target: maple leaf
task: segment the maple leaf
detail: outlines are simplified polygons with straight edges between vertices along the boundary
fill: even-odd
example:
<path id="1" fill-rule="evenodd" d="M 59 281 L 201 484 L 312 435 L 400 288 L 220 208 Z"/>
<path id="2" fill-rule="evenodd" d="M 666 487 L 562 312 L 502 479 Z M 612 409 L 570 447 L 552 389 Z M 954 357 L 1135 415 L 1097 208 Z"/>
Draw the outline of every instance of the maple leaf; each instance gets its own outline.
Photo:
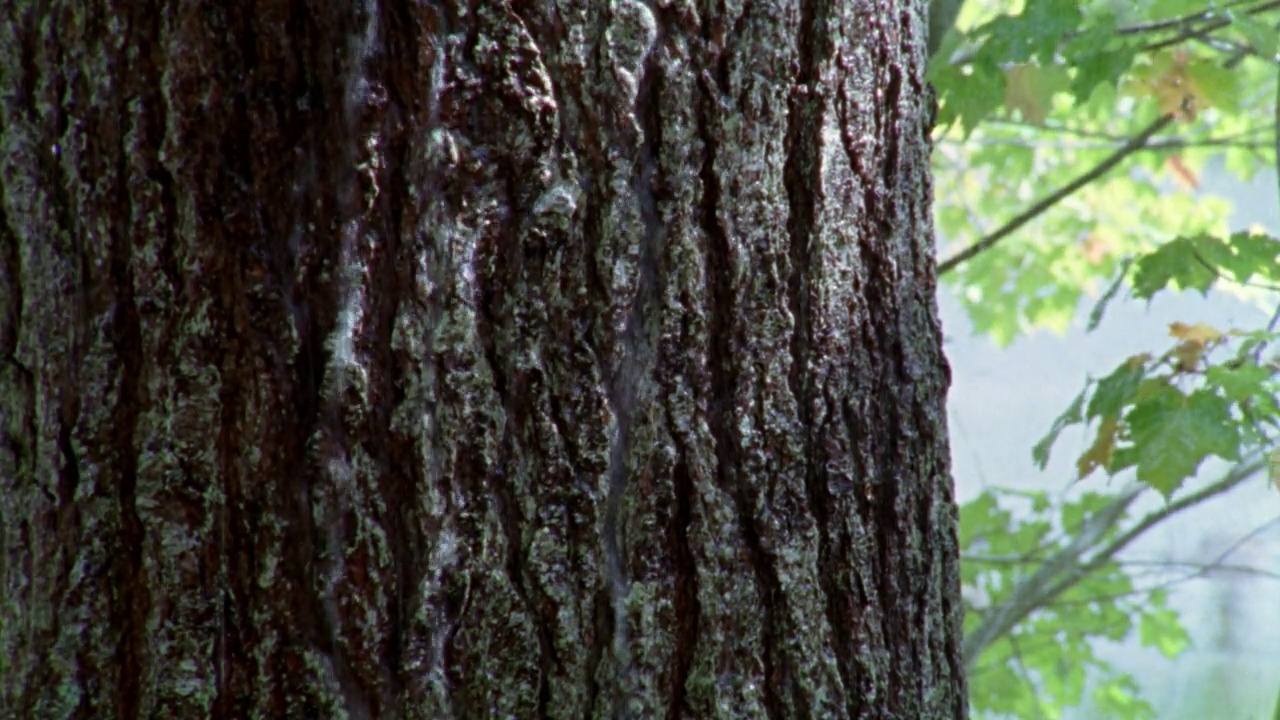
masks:
<path id="1" fill-rule="evenodd" d="M 1091 447 L 1080 456 L 1077 461 L 1078 478 L 1082 479 L 1088 476 L 1095 468 L 1109 469 L 1115 449 L 1118 427 L 1118 420 L 1116 416 L 1110 415 L 1102 419 L 1094 442 Z"/>
<path id="2" fill-rule="evenodd" d="M 1210 347 L 1223 339 L 1223 334 L 1217 330 L 1203 323 L 1192 325 L 1180 322 L 1172 322 L 1170 326 L 1170 335 L 1181 340 L 1171 353 L 1176 363 L 1176 369 L 1180 372 L 1192 372 L 1197 368 Z"/>
<path id="3" fill-rule="evenodd" d="M 1195 120 L 1197 108 L 1197 95 L 1191 84 L 1187 72 L 1190 57 L 1185 51 L 1158 53 L 1151 57 L 1149 63 L 1136 69 L 1126 87 L 1133 96 L 1154 98 L 1161 113 L 1170 114 L 1182 121 Z"/>
<path id="4" fill-rule="evenodd" d="M 1169 335 L 1178 339 L 1191 342 L 1197 342 L 1203 345 L 1213 344 L 1223 339 L 1223 333 L 1204 323 L 1197 323 L 1193 325 L 1175 321 L 1169 325 Z"/>
<path id="5" fill-rule="evenodd" d="M 1216 395 L 1202 391 L 1186 396 L 1167 386 L 1144 403 L 1136 407 L 1126 416 L 1137 457 L 1137 475 L 1139 480 L 1151 486 L 1168 498 L 1198 467 L 1207 456 L 1212 454 L 1227 460 L 1238 458 L 1239 429 L 1231 420 L 1227 400 Z"/>
<path id="6" fill-rule="evenodd" d="M 1005 72 L 1005 105 L 1010 110 L 1017 110 L 1027 122 L 1042 127 L 1049 112 L 1054 88 L 1048 83 L 1046 74 L 1036 65 L 1023 63 L 1009 67 Z"/>

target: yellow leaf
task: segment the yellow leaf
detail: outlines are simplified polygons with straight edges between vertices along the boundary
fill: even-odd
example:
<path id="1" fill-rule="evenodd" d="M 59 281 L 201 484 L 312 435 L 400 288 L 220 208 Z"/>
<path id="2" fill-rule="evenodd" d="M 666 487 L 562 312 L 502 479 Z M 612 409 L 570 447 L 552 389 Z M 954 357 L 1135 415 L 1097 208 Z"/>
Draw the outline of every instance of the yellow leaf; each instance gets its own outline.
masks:
<path id="1" fill-rule="evenodd" d="M 1189 81 L 1187 68 L 1190 57 L 1185 51 L 1155 53 L 1148 64 L 1138 67 L 1126 85 L 1126 91 L 1137 97 L 1150 97 L 1154 99 L 1161 112 L 1174 115 L 1179 120 L 1190 121 L 1195 119 L 1198 106 L 1198 99 L 1196 90 Z"/>
<path id="2" fill-rule="evenodd" d="M 1199 182 L 1196 173 L 1187 166 L 1180 156 L 1176 155 L 1171 155 L 1166 159 L 1165 163 L 1173 175 L 1176 183 L 1184 189 L 1189 190 L 1197 189 Z"/>
<path id="3" fill-rule="evenodd" d="M 1204 343 L 1192 340 L 1188 340 L 1178 344 L 1172 352 L 1172 356 L 1176 361 L 1176 369 L 1180 372 L 1190 372 L 1195 370 L 1206 351 L 1206 347 Z"/>
<path id="4" fill-rule="evenodd" d="M 1095 266 L 1100 265 L 1103 261 L 1110 253 L 1113 243 L 1099 232 L 1095 231 L 1089 233 L 1084 239 L 1081 250 L 1086 261 L 1090 264 Z"/>
<path id="5" fill-rule="evenodd" d="M 1118 421 L 1115 415 L 1110 415 L 1102 419 L 1097 435 L 1092 446 L 1081 455 L 1077 461 L 1078 479 L 1084 479 L 1097 468 L 1109 469 L 1115 448 L 1118 425 Z"/>
<path id="6" fill-rule="evenodd" d="M 1171 336 L 1184 341 L 1198 342 L 1203 345 L 1214 343 L 1222 339 L 1224 334 L 1214 328 L 1203 323 L 1192 325 L 1174 321 L 1169 327 Z"/>
<path id="7" fill-rule="evenodd" d="M 1018 64 L 1005 69 L 1005 106 L 1011 111 L 1017 110 L 1027 122 L 1036 125 L 1043 125 L 1045 119 L 1052 109 L 1052 102 L 1054 94 L 1065 87 L 1068 78 L 1060 68 L 1052 67 L 1043 67 L 1033 64 Z"/>
<path id="8" fill-rule="evenodd" d="M 1125 362 L 1127 367 L 1134 369 L 1140 368 L 1148 363 L 1152 358 L 1151 354 L 1145 352 L 1128 357 Z"/>

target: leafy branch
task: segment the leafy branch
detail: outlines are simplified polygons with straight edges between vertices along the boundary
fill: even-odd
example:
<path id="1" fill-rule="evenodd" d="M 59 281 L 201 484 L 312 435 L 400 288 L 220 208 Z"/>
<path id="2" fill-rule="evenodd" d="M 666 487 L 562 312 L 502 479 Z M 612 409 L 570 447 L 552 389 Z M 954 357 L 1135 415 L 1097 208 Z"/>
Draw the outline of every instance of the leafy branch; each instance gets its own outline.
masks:
<path id="1" fill-rule="evenodd" d="M 960 264 L 993 247 L 1025 225 L 1077 191 L 1103 176 L 1126 158 L 1141 150 L 1149 148 L 1153 137 L 1172 123 L 1178 116 L 1174 113 L 1166 113 L 1149 124 L 1095 166 L 1032 205 L 997 229 L 951 257 L 939 263 L 938 274 L 943 275 L 953 270 Z M 1252 48 L 1241 48 L 1223 63 L 1223 67 L 1228 70 L 1233 68 L 1252 52 Z M 1276 109 L 1277 120 L 1276 129 L 1277 163 L 1280 168 L 1280 95 L 1278 95 Z M 1250 12 L 1280 6 L 1280 0 L 1271 0 Z"/>
<path id="2" fill-rule="evenodd" d="M 1126 592 L 1091 596 L 1070 601 L 1062 601 L 1046 604 L 1046 607 L 1059 607 L 1113 601 L 1126 597 L 1148 594 L 1154 590 L 1163 590 L 1202 577 L 1215 570 L 1231 569 L 1252 575 L 1280 581 L 1280 574 L 1274 573 L 1257 568 L 1225 565 L 1223 561 L 1237 550 L 1280 522 L 1280 518 L 1275 518 L 1260 525 L 1239 538 L 1213 559 L 1205 563 L 1163 563 L 1167 565 L 1181 565 L 1192 570 L 1178 577 Z"/>
<path id="3" fill-rule="evenodd" d="M 1203 39 L 1209 34 L 1217 30 L 1231 25 L 1234 20 L 1230 17 L 1214 17 L 1206 20 L 1204 25 L 1197 27 L 1189 26 L 1173 37 L 1144 46 L 1142 50 L 1152 52 L 1168 47 L 1174 46 L 1191 39 Z M 1245 11 L 1241 14 L 1250 16 L 1259 14 L 1273 9 L 1280 8 L 1280 0 L 1269 0 Z"/>
<path id="4" fill-rule="evenodd" d="M 1196 23 L 1217 19 L 1223 11 L 1243 5 L 1247 5 L 1256 0 L 1235 0 L 1217 8 L 1211 8 L 1168 19 L 1135 24 L 1117 28 L 1116 33 L 1120 35 L 1133 35 L 1165 31 L 1190 26 Z"/>
<path id="5" fill-rule="evenodd" d="M 1035 573 L 1019 582 L 1005 600 L 985 613 L 979 626 L 966 635 L 963 644 L 963 656 L 966 667 L 972 667 L 979 655 L 995 641 L 1008 635 L 1015 626 L 1113 559 L 1115 555 L 1152 528 L 1174 515 L 1234 488 L 1266 467 L 1266 462 L 1258 456 L 1237 465 L 1216 482 L 1149 513 L 1125 532 L 1106 542 L 1109 532 L 1124 516 L 1128 508 L 1147 487 L 1137 483 L 1127 486 L 1106 506 L 1089 518 L 1068 544 L 1049 557 Z"/>
<path id="6" fill-rule="evenodd" d="M 1151 138 L 1175 120 L 1173 114 L 1166 114 L 1155 120 L 1096 166 L 1078 176 L 1073 180 L 1028 208 L 985 237 L 938 264 L 939 275 L 952 271 L 960 264 L 989 249 L 1035 218 L 1075 192 L 1103 176 L 1126 158 L 1144 147 Z"/>

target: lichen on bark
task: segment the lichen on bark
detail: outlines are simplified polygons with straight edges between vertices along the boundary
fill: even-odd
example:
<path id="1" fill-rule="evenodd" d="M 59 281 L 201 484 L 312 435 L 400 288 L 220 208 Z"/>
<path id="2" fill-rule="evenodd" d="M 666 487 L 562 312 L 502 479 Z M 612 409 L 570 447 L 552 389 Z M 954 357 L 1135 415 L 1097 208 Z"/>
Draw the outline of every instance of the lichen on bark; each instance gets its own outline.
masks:
<path id="1" fill-rule="evenodd" d="M 285 3 L 20 3 L 0 1 L 0 398 L 0 584 L 0 713 L 28 717 L 739 717 L 964 718 L 959 656 L 959 585 L 943 409 L 946 380 L 934 296 L 921 12 L 918 2 L 601 2 Z"/>

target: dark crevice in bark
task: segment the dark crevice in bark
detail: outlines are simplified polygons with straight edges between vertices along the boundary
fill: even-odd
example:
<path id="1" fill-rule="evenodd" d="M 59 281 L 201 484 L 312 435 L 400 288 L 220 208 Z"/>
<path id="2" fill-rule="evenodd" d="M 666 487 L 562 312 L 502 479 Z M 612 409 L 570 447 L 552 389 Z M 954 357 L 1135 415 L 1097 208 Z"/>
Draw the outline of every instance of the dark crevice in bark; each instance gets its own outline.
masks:
<path id="1" fill-rule="evenodd" d="M 776 609 L 780 595 L 755 525 L 756 508 L 747 496 L 740 474 L 737 450 L 740 445 L 734 419 L 738 378 L 735 320 L 738 316 L 737 289 L 734 284 L 734 265 L 729 238 L 717 215 L 720 210 L 721 186 L 715 163 L 718 151 L 718 132 L 712 128 L 718 122 L 720 98 L 717 86 L 704 80 L 702 95 L 698 102 L 698 132 L 704 143 L 705 153 L 700 175 L 703 187 L 699 220 L 705 239 L 705 261 L 707 284 L 707 307 L 709 318 L 707 361 L 711 381 L 708 426 L 715 443 L 717 484 L 732 498 L 765 616 L 762 623 L 763 705 L 770 718 L 782 718 L 785 714 L 779 691 L 782 685 L 779 679 L 785 675 L 778 656 L 777 634 L 780 630 Z"/>
<path id="2" fill-rule="evenodd" d="M 788 239 L 790 250 L 790 274 L 788 280 L 788 299 L 794 325 L 790 344 L 791 356 L 790 389 L 797 406 L 798 419 L 802 428 L 806 430 L 805 445 L 807 450 L 813 448 L 811 407 L 807 400 L 809 395 L 808 354 L 811 342 L 809 279 L 813 270 L 810 266 L 811 241 L 814 232 L 816 196 L 821 190 L 821 180 L 817 159 L 821 128 L 821 100 L 809 97 L 810 86 L 817 74 L 816 44 L 821 30 L 817 25 L 825 20 L 816 16 L 818 2 L 807 0 L 801 4 L 797 42 L 799 68 L 792 85 L 787 122 L 784 174 L 788 205 Z M 816 496 L 810 496 L 809 503 L 816 510 L 822 509 L 814 503 Z M 825 520 L 819 518 L 819 527 L 825 527 Z"/>
<path id="3" fill-rule="evenodd" d="M 422 576 L 422 544 L 406 514 L 417 505 L 415 494 L 425 484 L 419 464 L 403 461 L 416 453 L 392 427 L 391 414 L 404 403 L 402 365 L 392 344 L 401 301 L 412 296 L 412 260 L 397 228 L 403 227 L 404 206 L 380 197 L 379 248 L 369 267 L 371 286 L 380 290 L 369 295 L 374 307 L 371 347 L 380 351 L 370 359 L 371 403 L 374 410 L 368 417 L 362 442 L 379 470 L 375 488 L 386 500 L 382 521 L 390 551 L 389 588 L 385 614 L 387 626 L 403 630 L 389 633 L 379 649 L 380 671 L 368 693 L 376 717 L 384 707 L 393 707 L 403 688 L 402 666 L 409 627 L 408 603 L 415 578 Z M 384 187 L 402 187 L 410 184 L 403 159 L 409 154 L 402 136 L 387 132 L 391 136 L 386 153 L 386 166 L 379 181 Z"/>
<path id="4" fill-rule="evenodd" d="M 80 398 L 73 400 L 75 407 L 65 407 L 60 442 L 65 464 L 78 476 L 78 467 L 82 460 L 72 445 L 79 440 L 91 454 L 111 452 L 111 457 L 92 457 L 89 462 L 102 462 L 110 468 L 119 520 L 117 553 L 112 559 L 113 591 L 110 604 L 114 627 L 119 630 L 119 642 L 115 649 L 114 667 L 117 690 L 114 710 L 118 717 L 134 717 L 141 713 L 142 682 L 146 672 L 147 618 L 151 610 L 142 550 L 145 532 L 136 505 L 138 471 L 134 440 L 142 402 L 141 324 L 130 266 L 133 236 L 128 220 L 132 210 L 125 124 L 130 115 L 126 97 L 121 93 L 96 129 L 100 143 L 97 171 L 115 182 L 107 185 L 110 198 L 106 214 L 109 243 L 109 277 L 104 279 L 114 306 L 103 339 L 111 345 L 111 363 L 116 374 L 116 395 L 105 449 L 83 436 L 88 428 L 78 428 Z M 71 179 L 64 171 L 66 164 L 56 163 L 54 171 L 60 176 L 54 183 L 58 196 L 54 203 L 65 220 L 63 226 L 80 263 L 77 281 L 76 316 L 71 364 L 83 361 L 87 346 L 99 339 L 86 337 L 86 322 L 100 309 L 91 297 L 98 294 L 85 247 L 89 241 L 86 230 L 71 215 L 76 204 L 70 192 Z M 67 114 L 59 108 L 55 138 L 62 138 L 66 132 Z M 132 18 L 124 18 L 126 42 L 132 33 Z M 113 61 L 126 65 L 126 78 L 132 64 L 114 56 Z M 74 88 L 72 94 L 89 94 L 81 88 Z M 78 367 L 70 379 L 77 382 Z M 85 665 L 94 664 L 87 656 Z"/>
<path id="5" fill-rule="evenodd" d="M 903 169 L 900 164 L 901 158 L 901 139 L 899 135 L 899 118 L 903 104 L 902 99 L 902 70 L 894 63 L 890 63 L 886 71 L 889 76 L 879 108 L 882 116 L 880 137 L 883 148 L 883 161 L 879 166 L 883 175 L 884 188 L 891 193 L 892 202 L 887 203 L 887 213 L 881 218 L 883 237 L 892 237 L 894 228 L 900 227 L 903 219 L 898 212 L 904 200 L 901 193 L 893 190 L 904 186 Z M 913 341 L 907 336 L 898 339 L 899 344 Z M 909 244 L 914 247 L 917 243 L 913 241 Z M 894 253 L 896 249 L 890 249 L 888 253 Z"/>
<path id="6" fill-rule="evenodd" d="M 675 507 L 667 533 L 670 555 L 673 563 L 675 635 L 670 674 L 670 696 L 666 717 L 674 719 L 685 717 L 691 713 L 687 698 L 687 682 L 692 668 L 697 645 L 701 613 L 698 597 L 697 563 L 689 537 L 689 530 L 692 523 L 692 503 L 696 491 L 686 460 L 686 449 L 677 438 L 678 453 L 672 476 Z"/>
<path id="7" fill-rule="evenodd" d="M 901 307 L 897 295 L 900 276 L 892 261 L 894 236 L 892 220 L 894 202 L 892 168 L 886 157 L 897 143 L 893 109 L 898 107 L 897 87 L 890 81 L 884 95 L 872 110 L 870 128 L 860 118 L 861 108 L 843 88 L 838 97 L 843 147 L 861 189 L 862 206 L 857 231 L 859 255 L 858 292 L 863 302 L 856 319 L 862 362 L 854 367 L 852 376 L 868 379 L 860 385 L 865 396 L 862 407 L 848 413 L 850 420 L 859 419 L 850 438 L 855 448 L 873 467 L 863 469 L 863 481 L 869 485 L 858 497 L 859 514 L 866 526 L 880 529 L 873 541 L 877 565 L 871 574 L 882 612 L 893 614 L 902 609 L 902 574 L 910 570 L 904 565 L 905 543 L 913 530 L 897 513 L 897 496 L 905 477 L 894 469 L 902 468 L 898 433 L 905 431 L 898 393 L 900 382 L 896 368 L 901 366 L 901 339 L 897 336 Z M 908 648 L 897 643 L 911 638 L 900 633 L 899 623 L 879 623 L 885 648 Z M 858 143 L 854 139 L 867 130 L 880 139 L 880 145 Z M 884 57 L 882 43 L 870 43 L 881 57 L 879 66 L 890 64 Z M 877 33 L 883 36 L 884 26 L 876 25 Z"/>
<path id="8" fill-rule="evenodd" d="M 537 717 L 541 720 L 551 720 L 551 684 L 550 677 L 553 671 L 562 673 L 562 665 L 556 656 L 550 626 L 544 622 L 545 616 L 536 612 L 537 608 L 533 604 L 529 603 L 530 608 L 533 613 L 542 660 L 539 664 L 539 683 L 537 699 Z"/>
<path id="9" fill-rule="evenodd" d="M 39 25 L 36 12 L 27 5 L 27 16 L 21 19 L 24 26 L 16 29 L 16 34 L 20 41 L 18 48 L 17 77 L 9 80 L 14 84 L 15 95 L 12 99 L 14 103 L 10 108 L 26 108 L 33 123 L 37 115 L 36 96 L 40 74 L 39 52 L 41 34 L 37 29 Z M 18 26 L 19 21 L 15 18 L 9 21 Z"/>
<path id="10" fill-rule="evenodd" d="M 589 650 L 591 674 L 586 712 L 590 717 L 596 704 L 606 703 L 611 709 L 617 706 L 616 685 L 599 686 L 600 673 L 610 662 L 614 663 L 614 672 L 622 672 L 615 641 L 619 632 L 625 632 L 617 613 L 617 579 L 623 575 L 618 524 L 622 486 L 625 482 L 613 465 L 615 459 L 611 450 L 602 524 L 601 550 L 607 576 L 596 600 L 596 635 Z M 607 202 L 594 179 L 603 160 L 603 154 L 593 140 L 600 135 L 596 113 L 583 111 L 579 120 L 588 131 L 578 136 L 565 132 L 560 133 L 565 137 L 581 137 L 582 144 L 575 150 L 585 156 L 579 182 L 583 198 L 579 208 L 582 215 L 580 247 L 583 282 L 587 296 L 607 300 L 610 293 L 593 251 L 605 242 L 605 221 L 603 208 L 607 207 Z M 605 377 L 609 374 L 608 359 L 612 356 L 609 324 L 594 302 L 588 314 L 584 335 L 588 349 Z M 591 65 L 599 62 L 599 42 L 595 42 Z"/>
<path id="11" fill-rule="evenodd" d="M 489 479 L 507 543 L 506 567 L 511 586 L 528 612 L 533 623 L 540 650 L 537 708 L 538 718 L 548 717 L 550 699 L 550 676 L 553 666 L 558 666 L 551 634 L 529 584 L 525 566 L 525 547 L 521 536 L 527 523 L 519 506 L 519 492 L 507 472 L 520 472 L 515 459 L 520 440 L 517 436 L 529 423 L 527 406 L 536 396 L 538 384 L 529 382 L 526 374 L 510 374 L 496 347 L 506 333 L 520 332 L 505 327 L 510 311 L 506 306 L 506 291 L 522 273 L 521 242 L 509 236 L 484 237 L 476 251 L 477 267 L 491 266 L 492 274 L 477 275 L 477 284 L 480 289 L 478 335 L 495 384 L 495 389 L 505 408 L 505 420 L 498 459 Z M 515 197 L 511 187 L 506 187 L 505 198 Z M 517 173 L 507 174 L 508 185 Z"/>
<path id="12" fill-rule="evenodd" d="M 25 302 L 25 294 L 22 285 L 22 269 L 18 238 L 11 227 L 4 203 L 0 203 L 0 295 L 7 300 L 0 305 L 0 359 L 29 376 L 29 371 L 19 363 L 16 354 Z M 0 180 L 0 195 L 4 192 L 3 182 Z"/>
<path id="13" fill-rule="evenodd" d="M 827 459 L 821 432 L 812 413 L 813 399 L 818 392 L 812 385 L 809 373 L 810 356 L 815 352 L 811 316 L 811 278 L 819 273 L 813 263 L 811 243 L 814 234 L 819 193 L 823 192 L 819 157 L 825 99 L 818 93 L 821 63 L 825 61 L 830 5 L 823 0 L 807 0 L 801 4 L 797 38 L 798 64 L 789 105 L 784 174 L 787 191 L 791 272 L 788 282 L 790 309 L 795 325 L 792 333 L 790 387 L 796 403 L 798 424 L 804 433 L 806 501 L 818 531 L 818 583 L 823 595 L 823 606 L 832 635 L 831 644 L 844 692 L 843 700 L 850 717 L 861 716 L 862 698 L 855 688 L 852 664 L 854 631 L 847 602 L 852 589 L 842 585 L 841 567 L 848 562 L 834 538 L 831 515 L 836 506 L 825 467 Z"/>
<path id="14" fill-rule="evenodd" d="M 388 192 L 380 195 L 379 234 L 384 240 L 376 256 L 382 261 L 376 272 L 384 278 L 373 285 L 386 290 L 372 294 L 379 308 L 378 336 L 373 346 L 384 349 L 372 377 L 380 379 L 378 411 L 372 418 L 369 443 L 375 450 L 380 471 L 379 492 L 389 499 L 385 521 L 391 552 L 390 580 L 394 586 L 388 596 L 386 623 L 393 629 L 380 650 L 382 696 L 377 699 L 382 708 L 396 708 L 396 698 L 404 697 L 410 679 L 403 674 L 414 637 L 412 618 L 415 608 L 414 593 L 426 569 L 426 543 L 411 515 L 419 507 L 418 492 L 428 484 L 426 467 L 404 459 L 418 456 L 413 439 L 392 428 L 392 414 L 405 403 L 405 370 L 424 359 L 403 357 L 393 348 L 397 319 L 414 296 L 414 253 L 422 253 L 415 234 L 401 229 L 420 227 L 420 206 L 412 196 L 405 202 L 396 202 Z M 412 136 L 405 127 L 420 126 L 421 101 L 411 78 L 430 77 L 430 67 L 421 67 L 419 53 L 408 49 L 424 45 L 406 14 L 407 8 L 395 3 L 385 8 L 381 31 L 386 54 L 378 57 L 388 95 L 387 109 L 382 119 L 382 135 L 389 138 L 380 185 L 385 188 L 411 187 L 415 184 Z"/>
<path id="15" fill-rule="evenodd" d="M 592 630 L 591 641 L 585 649 L 588 658 L 584 666 L 589 670 L 585 681 L 586 687 L 583 720 L 592 720 L 596 715 L 595 708 L 601 697 L 602 689 L 600 681 L 600 672 L 608 657 L 606 639 L 613 637 L 614 613 L 610 587 L 600 587 L 594 594 L 594 600 L 592 606 Z"/>
<path id="16" fill-rule="evenodd" d="M 516 492 L 507 476 L 508 469 L 515 467 L 513 461 L 515 439 L 512 433 L 517 431 L 522 413 L 512 406 L 516 398 L 513 392 L 520 389 L 508 376 L 506 365 L 498 350 L 498 344 L 503 341 L 506 297 L 505 287 L 513 271 L 503 249 L 516 247 L 518 242 L 514 237 L 482 237 L 475 251 L 477 274 L 477 338 L 494 383 L 495 393 L 505 408 L 505 423 L 502 429 L 501 448 L 494 467 L 490 469 L 494 498 L 508 546 L 506 562 L 509 579 L 513 587 L 527 605 L 524 590 L 520 530 L 525 523 L 516 500 Z"/>
<path id="17" fill-rule="evenodd" d="M 58 455 L 58 534 L 74 544 L 79 543 L 81 530 L 80 517 L 74 496 L 80 483 L 80 459 L 75 452 L 72 438 L 73 420 L 61 418 L 58 425 L 57 445 Z M 58 576 L 57 589 L 51 598 L 60 605 L 67 602 L 71 576 L 75 562 L 75 545 L 62 552 L 63 567 Z M 78 683 L 86 683 L 97 679 L 93 671 L 94 659 L 85 646 L 75 652 L 77 664 L 76 673 Z M 48 644 L 43 647 L 52 647 L 62 632 L 62 613 L 56 613 L 46 637 Z M 46 659 L 44 670 L 37 677 L 46 681 L 67 682 L 67 677 L 56 678 L 53 664 Z M 27 704 L 32 713 L 42 700 L 40 691 L 49 692 L 47 687 L 39 689 L 32 687 Z M 92 699 L 82 695 L 78 708 L 79 717 L 90 717 Z M 116 603 L 111 603 L 110 610 L 113 622 L 122 619 Z"/>
<path id="18" fill-rule="evenodd" d="M 39 487 L 46 505 L 59 508 L 59 498 L 49 492 L 47 483 L 35 481 L 37 422 L 35 415 L 36 395 L 36 376 L 16 355 L 24 315 L 25 299 L 18 237 L 13 232 L 4 204 L 0 202 L 0 295 L 8 300 L 0 310 L 0 380 L 6 392 L 4 408 L 5 423 L 0 425 L 0 432 L 11 458 L 13 475 L 0 481 L 0 488 L 6 487 L 22 492 Z M 32 547 L 30 539 L 31 527 L 27 520 L 23 519 L 19 547 Z M 33 637 L 31 641 L 41 648 L 53 645 L 50 638 Z M 57 537 L 69 537 L 73 528 L 54 528 Z M 18 569 L 23 576 L 31 577 L 30 566 Z M 56 574 L 59 580 L 68 576 L 68 567 Z M 53 597 L 61 597 L 63 590 L 58 590 Z M 0 463 L 0 471 L 6 469 Z"/>
<path id="19" fill-rule="evenodd" d="M 120 552 L 117 557 L 118 569 L 118 605 L 114 608 L 121 639 L 116 659 L 119 693 L 115 710 L 120 718 L 139 716 L 146 655 L 147 619 L 151 611 L 143 557 L 144 530 L 136 507 L 137 457 L 133 450 L 135 433 L 141 404 L 141 375 L 144 362 L 141 356 L 141 330 L 133 288 L 133 279 L 129 268 L 131 235 L 125 228 L 118 226 L 112 230 L 111 255 L 111 282 L 117 294 L 116 311 L 111 324 L 115 358 L 119 365 L 118 403 L 113 411 L 110 447 L 117 451 L 117 499 L 120 515 Z M 130 205 L 125 193 L 127 172 L 124 148 L 120 146 L 116 171 L 121 195 L 116 200 L 121 211 Z"/>
<path id="20" fill-rule="evenodd" d="M 328 557 L 326 533 L 341 532 L 338 518 L 317 519 L 317 491 L 328 484 L 326 462 L 331 446 L 343 438 L 338 410 L 325 400 L 325 386 L 330 384 L 327 344 L 337 326 L 340 306 L 347 289 L 338 271 L 347 259 L 339 235 L 354 212 L 344 190 L 350 183 L 343 169 L 349 166 L 345 152 L 348 128 L 334 108 L 342 108 L 342 81 L 331 73 L 339 71 L 330 46 L 318 39 L 299 52 L 310 52 L 315 75 L 304 78 L 311 97 L 307 109 L 299 110 L 298 127 L 305 127 L 297 144 L 304 149 L 301 163 L 309 170 L 300 189 L 297 223 L 307 222 L 316 242 L 283 247 L 276 254 L 277 272 L 286 279 L 283 304 L 298 337 L 297 352 L 288 361 L 293 370 L 286 384 L 286 428 L 280 432 L 282 443 L 273 459 L 279 471 L 296 479 L 276 485 L 278 496 L 261 498 L 268 504 L 254 521 L 270 518 L 270 507 L 282 507 L 287 521 L 280 534 L 284 584 L 294 590 L 290 597 L 260 599 L 293 621 L 282 634 L 290 641 L 270 661 L 293 671 L 274 679 L 272 699 L 276 713 L 311 702 L 311 680 L 301 671 L 308 661 L 298 650 L 305 648 L 333 658 L 338 629 L 325 605 L 323 573 L 342 558 Z M 234 429 L 239 421 L 236 415 L 255 401 L 240 397 L 237 381 L 221 394 L 225 428 Z M 236 378 L 253 365 L 237 356 L 251 350 L 241 345 L 228 355 L 222 371 L 230 378 Z M 245 503 L 257 509 L 253 478 L 238 478 L 233 470 L 228 479 L 241 487 Z M 224 453 L 232 468 L 240 449 L 228 433 Z M 316 177 L 311 163 L 331 163 L 328 174 Z M 258 559 L 252 546 L 242 548 L 257 573 Z M 312 33 L 321 34 L 330 18 L 319 19 Z M 262 592 L 251 584 L 243 592 L 258 599 Z M 263 643 L 264 637 L 246 638 L 246 648 Z M 343 660 L 335 657 L 339 677 Z M 252 154 L 252 146 L 241 151 Z"/>

